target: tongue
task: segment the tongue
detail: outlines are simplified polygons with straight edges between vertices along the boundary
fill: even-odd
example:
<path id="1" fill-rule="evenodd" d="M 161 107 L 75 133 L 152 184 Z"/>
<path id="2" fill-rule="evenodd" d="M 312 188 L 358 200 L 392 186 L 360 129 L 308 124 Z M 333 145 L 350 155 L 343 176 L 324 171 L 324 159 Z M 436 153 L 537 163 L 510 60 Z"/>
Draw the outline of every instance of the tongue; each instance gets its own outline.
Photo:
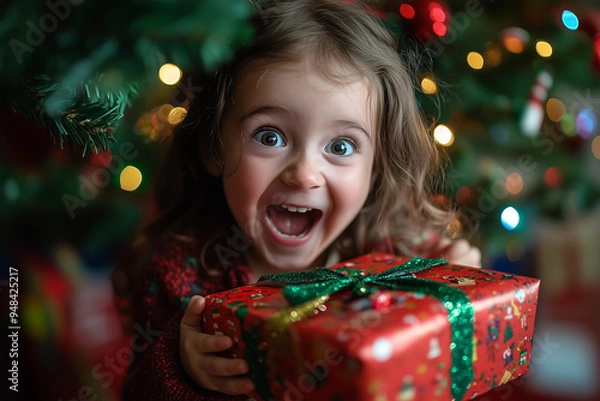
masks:
<path id="1" fill-rule="evenodd" d="M 309 230 L 313 223 L 313 219 L 311 213 L 292 213 L 282 208 L 270 207 L 269 210 L 269 217 L 278 231 L 284 234 L 296 236 L 300 235 Z"/>

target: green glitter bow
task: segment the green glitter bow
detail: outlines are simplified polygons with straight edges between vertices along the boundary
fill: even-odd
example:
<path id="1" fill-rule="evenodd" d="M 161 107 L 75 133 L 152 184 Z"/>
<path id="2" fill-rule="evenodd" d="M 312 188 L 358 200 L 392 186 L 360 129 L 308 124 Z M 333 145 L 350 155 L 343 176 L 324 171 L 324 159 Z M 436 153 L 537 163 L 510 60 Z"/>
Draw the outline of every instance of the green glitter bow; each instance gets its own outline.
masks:
<path id="1" fill-rule="evenodd" d="M 337 292 L 350 289 L 357 295 L 367 295 L 375 291 L 377 286 L 382 286 L 400 290 L 396 284 L 401 280 L 412 278 L 414 273 L 439 265 L 448 264 L 444 259 L 429 259 L 413 258 L 404 264 L 396 266 L 386 271 L 375 274 L 365 274 L 362 270 L 344 268 L 333 270 L 326 268 L 319 268 L 313 271 L 285 273 L 262 276 L 258 281 L 267 281 L 279 283 L 290 283 L 281 291 L 291 305 L 297 305 L 323 295 L 330 295 Z"/>
<path id="2" fill-rule="evenodd" d="M 425 279 L 415 278 L 414 273 L 436 266 L 448 263 L 442 259 L 430 259 L 414 258 L 401 265 L 396 266 L 386 271 L 374 274 L 365 273 L 356 269 L 341 269 L 333 270 L 322 268 L 307 272 L 296 272 L 267 275 L 260 278 L 259 282 L 285 283 L 290 284 L 283 288 L 282 293 L 291 305 L 296 305 L 324 295 L 330 295 L 343 290 L 351 290 L 358 295 L 366 295 L 375 291 L 377 287 L 384 287 L 396 290 L 419 292 L 438 298 L 446 308 L 452 332 L 452 341 L 450 345 L 452 356 L 452 366 L 450 370 L 452 385 L 452 395 L 457 401 L 462 399 L 474 377 L 472 363 L 473 348 L 472 347 L 474 315 L 473 306 L 465 293 L 460 289 L 441 283 Z"/>

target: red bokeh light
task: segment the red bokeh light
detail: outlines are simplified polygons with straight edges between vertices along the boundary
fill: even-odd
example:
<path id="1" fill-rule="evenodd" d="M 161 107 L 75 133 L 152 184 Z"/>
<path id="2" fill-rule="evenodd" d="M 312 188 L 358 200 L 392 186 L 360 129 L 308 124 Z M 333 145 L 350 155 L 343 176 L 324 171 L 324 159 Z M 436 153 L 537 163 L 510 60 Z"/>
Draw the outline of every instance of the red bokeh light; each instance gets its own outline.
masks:
<path id="1" fill-rule="evenodd" d="M 447 28 L 445 24 L 441 22 L 435 22 L 433 25 L 433 30 L 435 34 L 441 37 L 445 36 L 447 32 Z"/>
<path id="2" fill-rule="evenodd" d="M 415 16 L 415 11 L 414 7 L 408 4 L 401 4 L 399 7 L 399 12 L 401 16 L 407 19 L 413 19 Z"/>
<path id="3" fill-rule="evenodd" d="M 544 174 L 544 180 L 545 184 L 551 187 L 556 188 L 560 187 L 563 182 L 564 177 L 562 171 L 556 167 L 549 167 Z"/>

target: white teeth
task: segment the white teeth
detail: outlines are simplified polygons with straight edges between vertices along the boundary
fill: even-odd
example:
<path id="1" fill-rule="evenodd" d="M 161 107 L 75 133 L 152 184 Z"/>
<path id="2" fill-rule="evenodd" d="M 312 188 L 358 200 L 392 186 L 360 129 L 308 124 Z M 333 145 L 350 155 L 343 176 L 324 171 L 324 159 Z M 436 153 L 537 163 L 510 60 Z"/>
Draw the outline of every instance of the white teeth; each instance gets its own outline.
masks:
<path id="1" fill-rule="evenodd" d="M 292 206 L 285 204 L 283 204 L 280 206 L 290 212 L 295 213 L 305 213 L 312 210 L 312 208 L 298 207 Z"/>

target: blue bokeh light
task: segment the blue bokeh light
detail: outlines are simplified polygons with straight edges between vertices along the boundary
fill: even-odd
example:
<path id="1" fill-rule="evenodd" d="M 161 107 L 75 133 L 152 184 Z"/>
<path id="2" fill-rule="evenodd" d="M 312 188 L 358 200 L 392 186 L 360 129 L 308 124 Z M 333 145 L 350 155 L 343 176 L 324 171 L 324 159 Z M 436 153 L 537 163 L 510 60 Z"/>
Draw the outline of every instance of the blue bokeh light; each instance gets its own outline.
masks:
<path id="1" fill-rule="evenodd" d="M 578 18 L 572 11 L 568 10 L 564 10 L 562 13 L 561 19 L 566 28 L 572 30 L 576 30 L 579 26 L 579 20 Z"/>
<path id="2" fill-rule="evenodd" d="M 501 214 L 500 220 L 505 229 L 511 231 L 515 229 L 518 225 L 520 220 L 520 216 L 517 210 L 514 207 L 510 206 L 504 209 Z"/>
<path id="3" fill-rule="evenodd" d="M 596 127 L 597 121 L 595 116 L 591 109 L 582 109 L 578 114 L 576 120 L 576 128 L 578 133 L 582 138 L 586 139 L 590 138 Z"/>

